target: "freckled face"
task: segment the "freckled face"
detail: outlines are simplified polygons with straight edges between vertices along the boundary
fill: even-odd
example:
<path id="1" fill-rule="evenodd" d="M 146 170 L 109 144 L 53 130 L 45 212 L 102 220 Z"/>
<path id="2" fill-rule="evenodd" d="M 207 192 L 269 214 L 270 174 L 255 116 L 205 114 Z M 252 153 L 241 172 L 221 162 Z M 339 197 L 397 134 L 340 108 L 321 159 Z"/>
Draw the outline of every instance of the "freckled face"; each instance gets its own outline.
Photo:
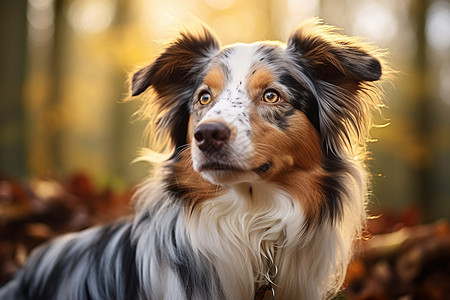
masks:
<path id="1" fill-rule="evenodd" d="M 280 82 L 278 74 L 283 62 L 278 63 L 272 61 L 278 56 L 282 57 L 284 48 L 272 45 L 270 58 L 261 43 L 247 45 L 238 44 L 224 50 L 212 61 L 200 87 L 195 94 L 190 123 L 190 133 L 192 157 L 194 170 L 213 183 L 228 184 L 269 180 L 279 172 L 287 170 L 298 165 L 305 157 L 298 157 L 300 150 L 308 148 L 306 152 L 321 152 L 315 147 L 301 145 L 312 143 L 319 146 L 317 134 L 305 115 L 291 104 L 291 92 Z M 313 153 L 307 154 L 309 160 Z"/>

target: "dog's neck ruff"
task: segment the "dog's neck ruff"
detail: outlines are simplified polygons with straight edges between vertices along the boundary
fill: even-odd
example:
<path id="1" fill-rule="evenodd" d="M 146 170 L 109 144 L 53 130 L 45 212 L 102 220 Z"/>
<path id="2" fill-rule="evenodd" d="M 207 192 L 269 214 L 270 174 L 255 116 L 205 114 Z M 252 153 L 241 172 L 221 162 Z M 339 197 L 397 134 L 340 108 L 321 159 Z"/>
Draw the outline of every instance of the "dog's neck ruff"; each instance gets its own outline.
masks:
<path id="1" fill-rule="evenodd" d="M 198 204 L 193 210 L 187 209 L 178 197 L 168 194 L 163 195 L 154 193 L 155 189 L 163 189 L 164 181 L 146 183 L 138 194 L 137 213 L 133 230 L 138 251 L 138 269 L 146 271 L 140 274 L 140 281 L 144 283 L 144 290 L 157 298 L 167 292 L 167 287 L 160 285 L 160 279 L 150 276 L 152 270 L 161 270 L 161 275 L 173 282 L 172 291 L 175 295 L 197 280 L 204 282 L 199 286 L 208 286 L 207 291 L 197 290 L 189 291 L 188 298 L 209 299 L 253 299 L 257 290 L 272 280 L 268 275 L 271 267 L 275 265 L 278 269 L 278 273 L 272 285 L 278 299 L 321 299 L 324 295 L 314 293 L 325 290 L 330 281 L 322 281 L 337 269 L 342 270 L 344 261 L 348 259 L 344 243 L 347 238 L 343 236 L 341 229 L 328 223 L 323 224 L 312 231 L 305 232 L 305 218 L 299 201 L 275 184 L 265 183 L 241 183 L 228 188 L 225 192 Z M 318 286 L 318 289 L 300 289 L 305 286 Z M 148 248 L 149 244 L 161 246 Z M 340 250 L 333 252 L 328 251 L 335 248 Z M 326 262 L 318 265 L 316 261 Z"/>
<path id="2" fill-rule="evenodd" d="M 244 183 L 232 186 L 225 194 L 202 203 L 202 208 L 194 211 L 187 221 L 187 232 L 192 245 L 204 255 L 213 261 L 224 285 L 237 288 L 241 295 L 252 295 L 252 290 L 249 281 L 256 282 L 256 288 L 263 284 L 267 283 L 269 270 L 273 265 L 277 265 L 275 253 L 293 248 L 297 241 L 289 238 L 299 236 L 303 221 L 301 210 L 293 199 L 285 192 L 270 184 L 263 183 L 255 184 Z M 243 275 L 237 277 L 236 273 Z"/>

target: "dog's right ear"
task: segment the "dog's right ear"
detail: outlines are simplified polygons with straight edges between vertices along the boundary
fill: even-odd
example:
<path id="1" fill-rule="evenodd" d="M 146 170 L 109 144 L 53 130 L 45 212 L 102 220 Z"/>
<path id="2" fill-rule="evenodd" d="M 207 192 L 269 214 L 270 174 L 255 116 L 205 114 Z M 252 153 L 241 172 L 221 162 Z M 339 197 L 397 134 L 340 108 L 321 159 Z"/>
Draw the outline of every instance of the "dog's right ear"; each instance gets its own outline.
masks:
<path id="1" fill-rule="evenodd" d="M 186 143 L 188 125 L 190 113 L 189 104 L 200 81 L 200 77 L 205 71 L 208 64 L 213 56 L 220 51 L 219 43 L 212 33 L 204 27 L 196 32 L 192 31 L 181 32 L 177 39 L 167 46 L 164 52 L 151 64 L 137 71 L 133 76 L 131 82 L 131 93 L 133 97 L 139 95 L 151 87 L 154 92 L 150 101 L 142 107 L 141 111 L 145 117 L 156 118 L 149 123 L 154 126 L 153 137 L 155 145 L 164 144 L 163 140 L 168 139 L 175 149 L 181 149 Z M 151 114 L 147 109 L 151 106 Z"/>
<path id="2" fill-rule="evenodd" d="M 220 47 L 219 43 L 212 33 L 204 27 L 198 32 L 184 32 L 180 34 L 179 38 L 172 42 L 160 56 L 151 64 L 139 70 L 133 74 L 131 88 L 132 96 L 137 96 L 152 86 L 158 94 L 164 94 L 163 90 L 168 87 L 173 88 L 181 87 L 179 85 L 191 85 L 194 79 L 192 75 L 198 74 L 205 65 L 209 57 L 210 57 L 219 51 Z"/>

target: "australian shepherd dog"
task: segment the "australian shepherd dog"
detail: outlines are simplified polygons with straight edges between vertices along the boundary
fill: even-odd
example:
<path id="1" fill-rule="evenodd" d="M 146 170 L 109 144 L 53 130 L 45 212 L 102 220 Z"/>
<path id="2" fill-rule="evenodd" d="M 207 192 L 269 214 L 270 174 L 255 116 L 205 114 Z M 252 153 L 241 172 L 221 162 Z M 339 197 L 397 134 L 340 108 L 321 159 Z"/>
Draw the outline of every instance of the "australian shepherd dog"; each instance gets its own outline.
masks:
<path id="1" fill-rule="evenodd" d="M 331 297 L 341 287 L 355 242 L 360 236 L 365 223 L 369 176 L 364 164 L 371 114 L 381 106 L 381 90 L 375 84 L 386 70 L 381 51 L 357 38 L 344 36 L 334 28 L 312 20 L 297 28 L 285 43 L 269 41 L 221 47 L 213 34 L 204 27 L 196 31 L 184 31 L 162 51 L 153 63 L 138 70 L 131 78 L 131 95 L 147 94 L 143 111 L 153 116 L 154 135 L 167 138 L 171 156 L 159 165 L 154 175 L 136 190 L 134 216 L 114 223 L 63 236 L 34 251 L 22 269 L 0 292 L 0 299 L 264 299 L 322 299 Z"/>

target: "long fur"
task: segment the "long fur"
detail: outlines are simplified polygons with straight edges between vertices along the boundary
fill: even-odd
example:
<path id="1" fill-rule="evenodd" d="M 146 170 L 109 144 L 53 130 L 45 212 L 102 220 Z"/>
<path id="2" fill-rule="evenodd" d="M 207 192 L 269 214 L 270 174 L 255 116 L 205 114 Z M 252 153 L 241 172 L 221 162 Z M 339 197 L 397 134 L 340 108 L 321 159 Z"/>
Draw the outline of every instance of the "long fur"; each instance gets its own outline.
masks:
<path id="1" fill-rule="evenodd" d="M 380 50 L 357 39 L 341 35 L 332 27 L 320 24 L 315 18 L 302 25 L 292 34 L 287 43 L 265 42 L 250 44 L 237 44 L 222 48 L 212 33 L 204 27 L 198 32 L 184 32 L 151 64 L 137 71 L 132 77 L 132 95 L 136 96 L 148 91 L 149 98 L 140 113 L 152 120 L 152 131 L 157 141 L 168 137 L 167 143 L 173 150 L 170 158 L 159 166 L 153 178 L 142 183 L 135 196 L 135 215 L 131 218 L 62 237 L 35 250 L 20 272 L 0 290 L 0 299 L 253 299 L 258 288 L 271 283 L 277 299 L 322 299 L 334 295 L 342 284 L 352 253 L 352 245 L 360 235 L 365 222 L 365 205 L 368 193 L 369 177 L 364 164 L 371 113 L 381 107 L 380 92 L 375 83 L 386 70 Z M 225 146 L 200 148 L 196 134 L 202 124 L 220 123 L 230 129 Z M 260 100 L 267 91 L 275 91 L 281 100 L 274 105 Z M 213 101 L 204 105 L 198 100 L 206 91 Z"/>

